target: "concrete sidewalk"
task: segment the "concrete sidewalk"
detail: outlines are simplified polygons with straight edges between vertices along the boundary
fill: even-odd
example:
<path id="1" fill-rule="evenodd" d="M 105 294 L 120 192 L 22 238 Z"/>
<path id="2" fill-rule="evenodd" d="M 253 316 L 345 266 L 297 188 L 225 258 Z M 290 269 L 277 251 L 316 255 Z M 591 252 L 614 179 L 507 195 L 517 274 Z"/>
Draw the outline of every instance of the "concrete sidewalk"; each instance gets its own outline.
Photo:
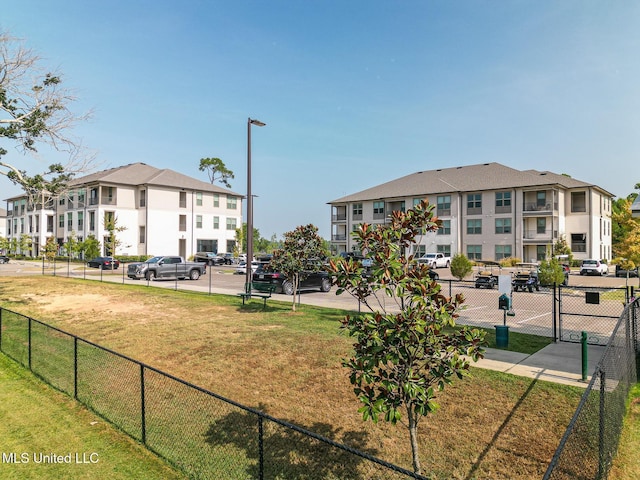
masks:
<path id="1" fill-rule="evenodd" d="M 589 382 L 597 364 L 600 360 L 605 350 L 605 346 L 589 345 L 587 349 L 587 380 L 582 382 L 582 347 L 580 343 L 573 343 L 559 342 L 551 344 L 531 355 L 503 350 L 490 348 L 486 349 L 485 358 L 471 365 L 521 376 L 586 388 Z"/>

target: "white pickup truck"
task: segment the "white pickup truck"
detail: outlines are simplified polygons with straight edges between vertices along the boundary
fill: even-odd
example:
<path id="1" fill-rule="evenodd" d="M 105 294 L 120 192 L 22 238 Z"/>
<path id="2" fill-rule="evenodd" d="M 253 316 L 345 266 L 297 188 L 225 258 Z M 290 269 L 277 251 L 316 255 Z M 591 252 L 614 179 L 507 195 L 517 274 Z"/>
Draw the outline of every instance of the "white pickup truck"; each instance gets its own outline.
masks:
<path id="1" fill-rule="evenodd" d="M 439 268 L 449 268 L 451 263 L 451 257 L 446 256 L 442 253 L 428 253 L 416 260 L 420 263 L 428 264 L 432 269 Z"/>

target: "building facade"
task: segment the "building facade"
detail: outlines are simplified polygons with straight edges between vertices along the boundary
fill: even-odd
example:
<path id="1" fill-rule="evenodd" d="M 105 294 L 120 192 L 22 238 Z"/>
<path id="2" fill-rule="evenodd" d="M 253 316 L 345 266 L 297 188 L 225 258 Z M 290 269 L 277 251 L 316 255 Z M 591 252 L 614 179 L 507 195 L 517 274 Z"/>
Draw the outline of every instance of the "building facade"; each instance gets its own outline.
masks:
<path id="1" fill-rule="evenodd" d="M 25 195 L 7 199 L 7 238 L 19 241 L 25 235 L 29 236 L 31 256 L 38 256 L 48 237 L 53 236 L 60 247 L 73 236 L 80 242 L 92 235 L 101 242 L 102 255 L 180 255 L 187 258 L 199 251 L 234 252 L 236 229 L 242 226 L 242 196 L 224 188 L 204 182 L 168 169 L 159 169 L 139 162 L 83 176 L 70 182 L 68 191 L 64 195 L 31 203 Z M 108 232 L 105 226 L 105 219 L 114 219 L 119 230 L 116 234 L 119 242 L 115 252 L 109 251 Z"/>
<path id="2" fill-rule="evenodd" d="M 496 163 L 489 163 L 419 172 L 331 201 L 332 248 L 335 253 L 351 251 L 356 247 L 350 234 L 362 223 L 385 223 L 392 211 L 403 211 L 425 199 L 436 206 L 435 213 L 442 223 L 438 232 L 430 232 L 419 238 L 413 254 L 441 252 L 452 256 L 461 253 L 473 260 L 494 260 L 515 257 L 527 262 L 544 260 L 552 251 L 552 246 L 560 240 L 565 240 L 576 258 L 611 259 L 611 207 L 613 195 L 601 188 L 560 174 L 531 170 L 521 171 Z"/>

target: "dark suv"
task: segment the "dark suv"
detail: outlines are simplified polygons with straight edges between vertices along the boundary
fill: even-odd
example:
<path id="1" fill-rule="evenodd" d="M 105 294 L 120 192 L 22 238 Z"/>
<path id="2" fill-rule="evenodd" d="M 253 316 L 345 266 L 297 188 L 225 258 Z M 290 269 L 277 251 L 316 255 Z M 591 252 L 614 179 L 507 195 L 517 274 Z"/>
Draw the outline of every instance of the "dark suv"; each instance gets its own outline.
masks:
<path id="1" fill-rule="evenodd" d="M 276 285 L 275 293 L 283 293 L 287 295 L 291 295 L 295 292 L 293 285 L 285 275 L 279 272 L 270 271 L 268 264 L 260 264 L 253 274 L 252 279 L 252 283 L 268 283 Z M 320 270 L 318 271 L 309 271 L 305 272 L 300 281 L 299 290 L 307 290 L 318 289 L 323 292 L 330 291 L 332 283 L 327 271 Z"/>

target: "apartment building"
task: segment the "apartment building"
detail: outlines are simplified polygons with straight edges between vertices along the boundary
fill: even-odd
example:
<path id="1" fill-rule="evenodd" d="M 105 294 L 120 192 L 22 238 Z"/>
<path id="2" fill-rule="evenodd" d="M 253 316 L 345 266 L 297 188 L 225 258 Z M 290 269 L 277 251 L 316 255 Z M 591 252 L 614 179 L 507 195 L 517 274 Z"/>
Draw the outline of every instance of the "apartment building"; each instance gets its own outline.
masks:
<path id="1" fill-rule="evenodd" d="M 242 195 L 229 190 L 179 173 L 169 169 L 159 169 L 143 163 L 136 163 L 102 171 L 74 179 L 65 195 L 30 203 L 25 195 L 7 199 L 7 239 L 19 238 L 26 233 L 32 240 L 31 254 L 36 257 L 49 236 L 53 236 L 61 247 L 72 235 L 81 241 L 93 235 L 101 242 L 103 255 L 180 255 L 188 258 L 197 251 L 232 252 L 235 246 L 236 229 L 242 225 Z M 118 226 L 124 229 L 116 234 L 121 243 L 115 252 L 108 251 L 108 233 L 105 227 L 105 218 L 115 218 Z"/>
<path id="2" fill-rule="evenodd" d="M 561 174 L 532 170 L 521 171 L 496 163 L 482 164 L 422 171 L 331 201 L 332 250 L 336 253 L 353 250 L 355 246 L 351 233 L 362 223 L 374 224 L 387 222 L 391 211 L 405 211 L 425 198 L 436 207 L 436 215 L 443 222 L 438 232 L 430 232 L 419 238 L 413 254 L 441 252 L 451 256 L 462 253 L 472 260 L 499 260 L 514 256 L 525 261 L 538 261 L 545 259 L 552 246 L 560 239 L 564 239 L 577 259 L 588 258 L 611 259 L 611 207 L 613 195 L 600 187 Z"/>

